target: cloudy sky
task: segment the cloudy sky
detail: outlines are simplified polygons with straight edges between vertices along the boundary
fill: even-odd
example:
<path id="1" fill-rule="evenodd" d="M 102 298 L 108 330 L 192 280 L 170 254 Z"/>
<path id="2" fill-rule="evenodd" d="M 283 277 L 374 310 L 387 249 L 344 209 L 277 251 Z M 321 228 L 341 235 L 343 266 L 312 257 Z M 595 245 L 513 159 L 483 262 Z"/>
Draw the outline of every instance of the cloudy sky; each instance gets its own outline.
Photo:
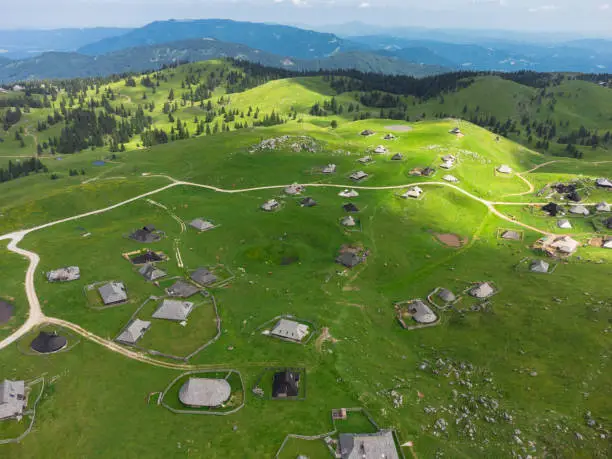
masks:
<path id="1" fill-rule="evenodd" d="M 0 0 L 0 28 L 37 28 L 115 26 L 138 26 L 154 20 L 198 18 L 224 18 L 317 26 L 357 21 L 378 25 L 399 26 L 418 26 L 432 28 L 473 28 L 542 31 L 573 32 L 595 36 L 612 34 L 612 0 L 365 0 L 51 0 Z"/>

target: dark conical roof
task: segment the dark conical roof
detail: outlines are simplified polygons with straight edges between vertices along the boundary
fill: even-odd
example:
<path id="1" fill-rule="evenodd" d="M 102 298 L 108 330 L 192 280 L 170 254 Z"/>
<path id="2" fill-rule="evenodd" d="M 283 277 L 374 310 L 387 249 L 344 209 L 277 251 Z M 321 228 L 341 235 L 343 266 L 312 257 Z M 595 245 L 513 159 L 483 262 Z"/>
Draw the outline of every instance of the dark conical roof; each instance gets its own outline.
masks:
<path id="1" fill-rule="evenodd" d="M 37 337 L 33 340 L 30 346 L 32 350 L 41 353 L 51 353 L 56 352 L 60 350 L 66 346 L 67 342 L 66 338 L 55 333 L 49 333 L 41 331 Z"/>

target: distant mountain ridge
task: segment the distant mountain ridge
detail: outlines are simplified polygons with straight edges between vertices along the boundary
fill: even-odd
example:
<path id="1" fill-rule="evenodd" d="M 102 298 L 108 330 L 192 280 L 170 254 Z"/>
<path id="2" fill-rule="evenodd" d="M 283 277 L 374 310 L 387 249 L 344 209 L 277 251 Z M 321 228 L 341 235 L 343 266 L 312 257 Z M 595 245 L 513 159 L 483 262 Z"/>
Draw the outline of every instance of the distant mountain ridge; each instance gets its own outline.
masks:
<path id="1" fill-rule="evenodd" d="M 305 71 L 343 69 L 353 69 L 361 71 L 401 75 L 424 76 L 441 73 L 447 70 L 443 67 L 415 64 L 397 58 L 355 51 L 344 53 L 338 53 L 322 59 L 298 59 L 277 55 L 238 44 L 209 39 L 197 39 L 126 49 L 99 56 L 92 56 L 76 53 L 46 53 L 28 60 L 0 62 L 0 81 L 5 83 L 24 80 L 101 76 L 158 69 L 162 66 L 179 62 L 190 62 L 222 58 L 233 58 L 246 60 L 267 66 L 297 71 Z"/>
<path id="2" fill-rule="evenodd" d="M 291 56 L 298 59 L 310 59 L 323 58 L 335 53 L 363 49 L 365 46 L 344 40 L 333 34 L 317 32 L 283 25 L 276 25 L 217 19 L 182 21 L 173 20 L 165 21 L 157 21 L 119 36 L 111 37 L 81 47 L 77 52 L 93 56 L 139 46 L 144 46 L 197 38 L 212 38 L 220 41 L 237 43 L 274 54 Z"/>
<path id="3" fill-rule="evenodd" d="M 373 36 L 351 37 L 352 40 L 370 48 L 374 52 L 388 56 L 393 56 L 428 64 L 437 64 L 459 69 L 483 71 L 503 71 L 510 72 L 522 70 L 531 70 L 541 72 L 569 72 L 596 73 L 610 71 L 612 67 L 612 41 L 600 39 L 596 40 L 576 40 L 564 43 L 552 44 L 537 44 L 484 40 L 478 43 L 453 43 L 424 39 L 408 39 L 394 36 L 372 35 Z M 426 49 L 430 53 L 423 53 L 421 49 Z"/>
<path id="4" fill-rule="evenodd" d="M 28 58 L 46 51 L 60 51 L 64 52 L 75 51 L 84 45 L 129 32 L 133 29 L 106 27 L 98 27 L 94 28 L 74 28 L 43 30 L 28 30 L 24 29 L 6 30 L 0 30 L 0 49 L 4 50 L 2 56 L 14 59 Z"/>

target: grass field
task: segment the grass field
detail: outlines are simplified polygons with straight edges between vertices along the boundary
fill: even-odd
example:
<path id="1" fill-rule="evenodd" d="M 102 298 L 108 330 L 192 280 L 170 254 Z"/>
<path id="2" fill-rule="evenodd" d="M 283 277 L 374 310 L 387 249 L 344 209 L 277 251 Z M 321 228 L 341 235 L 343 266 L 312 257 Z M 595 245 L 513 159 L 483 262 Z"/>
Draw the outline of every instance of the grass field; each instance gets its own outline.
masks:
<path id="1" fill-rule="evenodd" d="M 0 184 L 0 234 L 105 207 L 170 184 L 170 178 L 237 191 L 246 188 L 275 185 L 279 188 L 223 193 L 183 183 L 148 197 L 163 207 L 140 199 L 108 211 L 29 233 L 19 245 L 41 256 L 34 283 L 44 314 L 71 322 L 103 338 L 113 340 L 147 298 L 164 294 L 161 288 L 144 280 L 121 254 L 145 248 L 163 251 L 170 258 L 160 265 L 172 277 L 188 275 L 189 268 L 223 265 L 236 276 L 224 286 L 212 288 L 222 322 L 220 339 L 189 360 L 199 370 L 237 369 L 244 379 L 244 408 L 228 416 L 177 415 L 156 404 L 157 394 L 183 372 L 132 360 L 83 338 L 71 351 L 47 356 L 24 355 L 31 334 L 0 352 L 1 377 L 29 379 L 45 374 L 50 383 L 39 406 L 34 431 L 21 444 L 1 446 L 3 458 L 44 457 L 50 450 L 58 457 L 118 458 L 149 457 L 272 458 L 288 434 L 319 435 L 333 430 L 329 411 L 342 407 L 365 407 L 381 427 L 396 429 L 400 442 L 413 441 L 417 457 L 494 457 L 531 456 L 602 458 L 609 454 L 610 399 L 609 330 L 612 251 L 585 246 L 546 276 L 515 269 L 521 260 L 539 257 L 530 246 L 542 235 L 494 215 L 479 199 L 513 203 L 541 201 L 520 177 L 495 175 L 496 166 L 507 164 L 520 174 L 551 159 L 468 123 L 462 124 L 463 139 L 448 134 L 452 120 L 418 122 L 392 142 L 381 140 L 392 120 L 342 121 L 336 130 L 305 117 L 305 122 L 231 132 L 144 149 L 130 149 L 102 167 L 91 165 L 103 155 L 90 151 L 47 161 L 50 171 L 64 171 L 61 179 L 53 181 L 43 174 Z M 484 310 L 472 311 L 473 300 L 465 297 L 440 314 L 440 324 L 431 328 L 404 331 L 395 319 L 394 302 L 426 297 L 435 287 L 446 287 L 459 294 L 476 281 L 492 281 L 499 290 Z M 159 351 L 190 352 L 211 338 L 216 330 L 210 304 L 204 301 L 185 326 L 155 323 L 139 344 Z M 324 80 L 279 81 L 230 97 L 238 105 L 257 104 L 265 110 L 305 107 L 326 90 Z M 306 400 L 282 402 L 257 397 L 250 391 L 263 371 L 276 367 L 306 368 Z M 563 159 L 523 175 L 537 190 L 552 181 L 612 176 L 612 164 Z M 24 320 L 28 309 L 23 286 L 26 261 L 2 248 L 0 297 L 13 300 L 18 316 L 0 332 L 2 339 Z M 271 318 L 289 314 L 313 321 L 321 331 L 303 346 L 262 337 L 258 328 Z M 92 310 L 82 289 L 88 284 L 113 279 L 126 283 L 129 302 L 110 309 Z M 496 209 L 542 231 L 556 232 L 554 221 L 525 205 L 499 204 Z M 294 151 L 289 143 L 277 149 L 250 151 L 254 144 L 284 135 L 310 135 L 320 147 L 315 151 Z M 399 188 L 360 189 L 355 199 L 362 231 L 346 231 L 339 223 L 346 201 L 337 192 L 354 186 Z M 328 452 L 323 442 L 289 439 L 280 457 L 326 458 Z M 333 262 L 345 243 L 369 250 L 366 262 L 348 271 Z M 79 265 L 82 278 L 70 283 L 48 284 L 43 274 L 53 268 Z M 157 243 L 141 244 L 126 238 L 127 232 L 151 223 L 167 235 Z M 286 196 L 282 186 L 294 182 L 310 184 L 302 195 L 316 199 L 317 207 L 300 207 L 300 197 Z M 582 243 L 597 232 L 588 219 L 578 219 L 570 234 Z M 202 234 L 180 225 L 199 216 L 220 226 Z M 356 160 L 381 143 L 391 150 L 364 167 Z M 353 412 L 341 431 L 367 431 L 371 426 Z M 405 185 L 423 182 L 424 196 L 418 200 L 401 199 Z M 524 240 L 512 243 L 498 239 L 499 228 L 522 230 Z M 437 167 L 448 152 L 459 157 L 455 168 L 445 173 Z M 435 235 L 452 234 L 465 242 L 461 247 L 446 247 Z M 411 169 L 434 165 L 438 170 L 431 178 L 410 176 Z M 279 211 L 266 214 L 258 206 L 273 197 L 282 203 Z M 458 189 L 438 184 L 448 172 L 459 179 Z M 347 175 L 362 168 L 370 177 L 357 185 Z M 316 172 L 328 163 L 337 164 L 337 173 L 329 176 Z M 605 200 L 610 193 L 593 189 L 588 201 Z M 122 88 L 126 103 L 138 96 L 137 90 Z M 68 177 L 69 168 L 86 169 L 86 176 Z M 366 127 L 377 132 L 367 139 L 358 134 Z M 587 411 L 597 423 L 593 428 L 584 423 Z M 440 418 L 449 424 L 445 432 L 435 426 Z M 179 407 L 174 387 L 167 399 Z M 164 93 L 173 82 L 164 82 L 156 94 Z M 397 152 L 404 154 L 403 162 L 389 160 Z M 403 403 L 394 405 L 394 393 L 402 396 Z M 143 313 L 146 321 L 154 304 Z"/>

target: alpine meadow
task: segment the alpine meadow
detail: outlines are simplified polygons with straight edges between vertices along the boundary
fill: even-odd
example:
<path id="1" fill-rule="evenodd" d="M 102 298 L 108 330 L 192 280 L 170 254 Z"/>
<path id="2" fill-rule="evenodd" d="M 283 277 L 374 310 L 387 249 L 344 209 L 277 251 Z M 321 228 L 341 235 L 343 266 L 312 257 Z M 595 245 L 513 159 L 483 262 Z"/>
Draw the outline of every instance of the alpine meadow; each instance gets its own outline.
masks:
<path id="1" fill-rule="evenodd" d="M 341 55 L 315 66 L 304 51 L 302 66 L 280 66 L 258 58 L 190 58 L 155 67 L 136 62 L 141 48 L 120 48 L 121 41 L 152 47 L 161 44 L 132 33 L 88 46 L 81 70 L 104 48 L 106 62 L 133 52 L 134 68 L 115 73 L 60 79 L 15 78 L 0 91 L 0 367 L 0 388 L 14 398 L 0 398 L 0 456 L 9 458 L 49 457 L 72 458 L 418 458 L 604 458 L 610 455 L 612 260 L 612 78 L 611 74 L 468 71 L 413 64 L 410 72 L 397 61 L 365 61 L 344 41 Z M 398 71 L 360 72 L 372 65 L 397 65 Z"/>

